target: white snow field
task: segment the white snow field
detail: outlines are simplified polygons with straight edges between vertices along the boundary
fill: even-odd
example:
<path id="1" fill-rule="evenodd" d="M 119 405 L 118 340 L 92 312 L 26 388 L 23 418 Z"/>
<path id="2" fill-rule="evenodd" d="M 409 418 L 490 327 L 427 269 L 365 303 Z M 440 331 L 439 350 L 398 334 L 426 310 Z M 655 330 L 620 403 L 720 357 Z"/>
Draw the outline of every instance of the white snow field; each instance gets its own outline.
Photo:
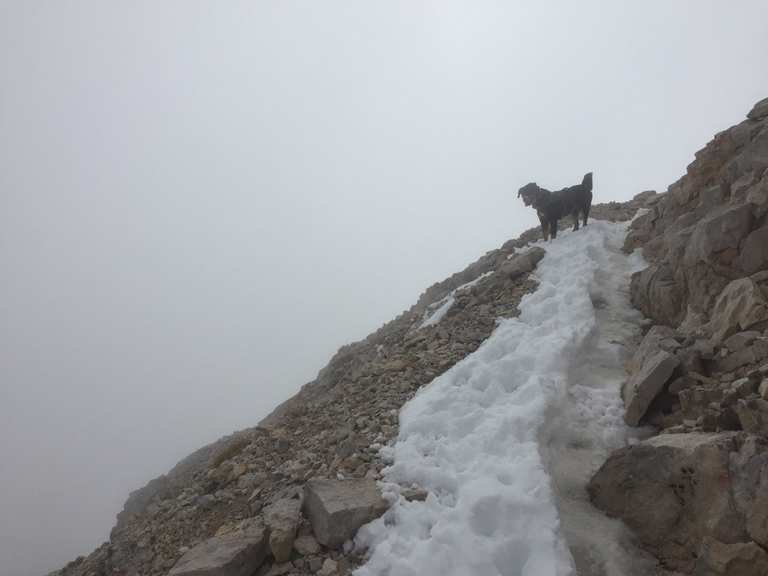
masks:
<path id="1" fill-rule="evenodd" d="M 495 331 L 480 348 L 422 389 L 401 411 L 399 436 L 394 446 L 382 449 L 392 464 L 385 470 L 384 493 L 396 502 L 384 516 L 359 530 L 355 544 L 368 550 L 369 560 L 354 573 L 358 576 L 569 576 L 637 576 L 648 572 L 646 561 L 633 547 L 621 524 L 604 517 L 590 506 L 584 488 L 592 472 L 603 462 L 610 450 L 631 441 L 631 431 L 624 425 L 620 387 L 623 377 L 623 343 L 637 333 L 641 317 L 630 306 L 628 296 L 629 276 L 642 265 L 641 258 L 620 253 L 628 224 L 593 221 L 583 230 L 562 233 L 554 242 L 538 244 L 547 250 L 536 270 L 538 289 L 521 300 L 519 318 L 501 320 Z M 419 485 L 430 492 L 425 502 L 408 502 L 398 495 L 401 486 Z"/>

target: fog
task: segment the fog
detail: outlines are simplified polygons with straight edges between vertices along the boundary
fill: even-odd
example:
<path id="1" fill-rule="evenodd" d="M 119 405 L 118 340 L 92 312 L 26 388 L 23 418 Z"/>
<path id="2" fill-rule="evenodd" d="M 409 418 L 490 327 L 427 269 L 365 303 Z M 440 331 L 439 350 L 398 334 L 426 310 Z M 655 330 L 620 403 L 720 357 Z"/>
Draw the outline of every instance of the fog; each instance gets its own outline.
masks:
<path id="1" fill-rule="evenodd" d="M 590 2 L 294 2 L 49 2 L 0 1 L 0 576 L 40 576 L 105 541 L 126 495 L 199 446 L 257 421 L 316 374 L 340 345 L 360 338 L 414 303 L 420 292 L 537 222 L 516 197 L 516 189 L 532 179 L 551 189 L 579 182 L 586 171 L 595 172 L 595 201 L 622 200 L 644 189 L 666 189 L 713 133 L 741 120 L 754 102 L 768 94 L 768 5 L 764 1 Z"/>

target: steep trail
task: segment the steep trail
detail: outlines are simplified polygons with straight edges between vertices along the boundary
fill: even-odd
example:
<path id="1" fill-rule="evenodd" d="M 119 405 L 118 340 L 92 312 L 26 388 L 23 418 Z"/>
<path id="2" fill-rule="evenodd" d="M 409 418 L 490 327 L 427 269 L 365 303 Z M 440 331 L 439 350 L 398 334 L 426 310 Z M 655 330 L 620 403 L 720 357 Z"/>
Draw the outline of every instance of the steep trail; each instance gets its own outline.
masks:
<path id="1" fill-rule="evenodd" d="M 367 563 L 355 572 L 359 576 L 573 576 L 643 576 L 646 563 L 632 546 L 620 524 L 604 518 L 590 507 L 584 488 L 590 475 L 612 449 L 630 441 L 630 430 L 623 424 L 620 392 L 623 358 L 623 345 L 638 329 L 640 316 L 630 308 L 626 291 L 635 262 L 620 251 L 628 224 L 594 221 L 584 230 L 563 233 L 556 241 L 542 245 L 547 252 L 535 271 L 540 286 L 520 302 L 520 317 L 503 320 L 481 347 L 421 390 L 400 412 L 400 430 L 396 445 L 381 452 L 393 462 L 385 472 L 388 493 L 396 501 L 387 514 L 359 531 L 357 543 L 372 550 Z M 398 496 L 400 486 L 418 485 L 430 492 L 425 502 L 408 502 Z"/>
<path id="2" fill-rule="evenodd" d="M 620 387 L 625 378 L 624 364 L 627 358 L 627 345 L 639 335 L 642 315 L 630 305 L 629 284 L 631 274 L 644 266 L 638 255 L 628 257 L 621 252 L 625 234 L 625 226 L 617 226 L 604 232 L 602 246 L 587 246 L 588 254 L 597 267 L 589 287 L 590 298 L 595 311 L 596 326 L 571 358 L 567 376 L 566 392 L 560 403 L 553 405 L 548 411 L 545 426 L 541 429 L 542 455 L 551 476 L 563 534 L 570 549 L 578 576 L 643 576 L 654 574 L 655 559 L 646 556 L 634 546 L 631 536 L 621 522 L 609 519 L 590 504 L 585 487 L 591 477 L 612 451 L 639 437 L 644 432 L 624 425 Z"/>

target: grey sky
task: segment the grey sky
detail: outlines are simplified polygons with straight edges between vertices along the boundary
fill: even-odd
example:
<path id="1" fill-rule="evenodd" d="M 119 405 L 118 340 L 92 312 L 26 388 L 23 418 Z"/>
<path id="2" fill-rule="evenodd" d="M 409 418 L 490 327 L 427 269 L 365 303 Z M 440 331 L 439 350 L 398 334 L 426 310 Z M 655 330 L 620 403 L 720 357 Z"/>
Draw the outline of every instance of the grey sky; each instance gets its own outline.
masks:
<path id="1" fill-rule="evenodd" d="M 314 375 L 342 343 L 360 338 L 414 302 L 421 291 L 536 222 L 514 195 L 530 179 L 552 188 L 577 183 L 589 169 L 595 172 L 595 201 L 627 198 L 645 188 L 663 189 L 683 173 L 693 154 L 717 131 L 741 120 L 752 104 L 768 94 L 768 2 L 757 1 L 557 2 L 276 1 L 272 2 L 51 2 L 0 0 L 0 576 L 40 575 L 105 540 L 126 495 L 200 445 L 255 422 Z"/>

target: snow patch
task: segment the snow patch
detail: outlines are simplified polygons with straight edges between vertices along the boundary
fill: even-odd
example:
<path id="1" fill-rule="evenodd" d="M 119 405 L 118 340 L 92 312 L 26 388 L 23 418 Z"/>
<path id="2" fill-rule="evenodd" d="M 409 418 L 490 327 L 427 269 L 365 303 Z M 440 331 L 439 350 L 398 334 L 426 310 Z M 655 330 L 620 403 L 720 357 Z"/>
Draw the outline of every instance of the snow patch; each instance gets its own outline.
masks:
<path id="1" fill-rule="evenodd" d="M 607 252 L 605 237 L 626 234 L 627 224 L 596 221 L 578 232 L 565 232 L 552 243 L 536 243 L 547 250 L 534 274 L 540 286 L 521 300 L 519 318 L 501 320 L 492 335 L 475 351 L 421 390 L 400 412 L 400 431 L 395 445 L 381 451 L 391 464 L 385 471 L 384 491 L 394 504 L 383 517 L 360 529 L 356 541 L 357 547 L 370 549 L 367 563 L 354 573 L 358 576 L 566 576 L 574 573 L 573 560 L 563 537 L 551 477 L 542 454 L 542 435 L 549 413 L 567 399 L 570 361 L 597 327 L 591 291 L 603 255 Z M 613 412 L 614 398 L 608 398 L 605 415 L 595 423 L 606 438 L 622 423 Z M 416 484 L 430 492 L 425 502 L 408 502 L 398 496 L 400 487 Z M 447 305 L 455 290 L 430 318 Z"/>
<path id="2" fill-rule="evenodd" d="M 428 306 L 422 322 L 417 329 L 419 329 L 439 323 L 455 302 L 455 294 L 460 291 L 468 289 L 475 285 L 487 276 L 491 275 L 495 271 L 489 271 L 482 274 L 473 280 L 459 286 L 442 299 Z"/>

